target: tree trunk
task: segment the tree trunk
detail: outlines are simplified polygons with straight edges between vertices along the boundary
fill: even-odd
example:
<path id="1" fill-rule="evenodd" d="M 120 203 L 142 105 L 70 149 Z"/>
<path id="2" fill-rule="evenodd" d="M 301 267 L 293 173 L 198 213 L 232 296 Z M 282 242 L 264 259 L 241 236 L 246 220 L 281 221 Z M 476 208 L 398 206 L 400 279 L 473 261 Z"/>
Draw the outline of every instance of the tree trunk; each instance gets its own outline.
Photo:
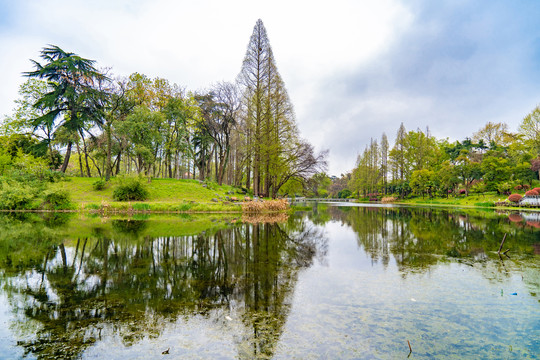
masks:
<path id="1" fill-rule="evenodd" d="M 77 141 L 76 145 L 78 156 L 80 171 L 80 176 L 83 177 L 84 177 L 82 161 L 82 158 L 80 148 L 78 141 Z"/>
<path id="2" fill-rule="evenodd" d="M 87 176 L 90 177 L 91 177 L 91 173 L 88 160 L 88 152 L 86 143 L 85 139 L 83 135 L 82 128 L 80 131 L 81 138 L 83 142 L 83 147 L 85 158 L 85 164 L 87 172 Z"/>
<path id="3" fill-rule="evenodd" d="M 105 181 L 109 181 L 111 176 L 112 170 L 112 142 L 111 127 L 111 123 L 107 121 L 106 127 L 107 149 L 107 154 L 105 170 Z"/>
<path id="4" fill-rule="evenodd" d="M 117 156 L 116 163 L 116 168 L 115 175 L 118 175 L 120 171 L 120 167 L 121 159 L 122 150 L 120 150 Z"/>
<path id="5" fill-rule="evenodd" d="M 69 162 L 71 152 L 72 148 L 72 141 L 68 142 L 68 145 L 65 157 L 64 156 L 64 161 L 60 171 L 63 173 L 65 173 L 67 169 Z"/>

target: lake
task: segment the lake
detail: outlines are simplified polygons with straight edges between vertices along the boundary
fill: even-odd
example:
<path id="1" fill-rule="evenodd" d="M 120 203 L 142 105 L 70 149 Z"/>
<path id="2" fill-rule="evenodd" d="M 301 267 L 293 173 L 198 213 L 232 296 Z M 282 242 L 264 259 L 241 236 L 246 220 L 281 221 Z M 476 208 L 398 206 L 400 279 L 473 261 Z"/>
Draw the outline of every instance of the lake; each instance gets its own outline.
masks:
<path id="1" fill-rule="evenodd" d="M 400 359 L 538 359 L 540 355 L 540 217 L 533 213 L 498 213 L 491 211 L 347 204 L 308 204 L 309 208 L 289 216 L 191 215 L 135 215 L 129 218 L 96 216 L 88 214 L 0 214 L 0 358 L 117 359 Z M 497 253 L 505 233 L 504 254 Z"/>

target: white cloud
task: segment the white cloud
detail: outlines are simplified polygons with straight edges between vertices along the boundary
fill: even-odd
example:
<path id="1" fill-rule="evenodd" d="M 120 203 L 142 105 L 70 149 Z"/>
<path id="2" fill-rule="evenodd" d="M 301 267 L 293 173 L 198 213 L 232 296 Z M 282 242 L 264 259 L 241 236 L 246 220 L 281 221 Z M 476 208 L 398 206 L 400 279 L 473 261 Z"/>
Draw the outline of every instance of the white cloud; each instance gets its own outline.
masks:
<path id="1" fill-rule="evenodd" d="M 31 70 L 30 58 L 38 59 L 40 49 L 47 44 L 54 44 L 87 58 L 98 60 L 98 66 L 112 66 L 114 74 L 123 75 L 138 72 L 154 77 L 159 76 L 195 91 L 222 80 L 233 80 L 240 70 L 244 54 L 255 22 L 259 17 L 265 23 L 279 68 L 293 101 L 302 135 L 320 149 L 330 148 L 330 172 L 337 174 L 351 170 L 357 155 L 372 137 L 378 138 L 384 130 L 391 140 L 402 120 L 408 129 L 429 126 L 436 136 L 460 138 L 467 136 L 488 121 L 509 119 L 514 113 L 520 119 L 525 109 L 532 108 L 540 95 L 536 85 L 540 72 L 524 76 L 537 63 L 532 57 L 540 57 L 540 51 L 526 49 L 540 36 L 536 21 L 539 7 L 535 5 L 512 6 L 502 2 L 485 1 L 477 3 L 445 1 L 435 4 L 427 0 L 405 1 L 398 0 L 278 1 L 177 1 L 157 0 L 85 1 L 52 0 L 12 3 L 9 7 L 0 1 L 0 62 L 4 75 L 0 93 L 0 115 L 11 113 L 19 84 L 25 81 L 20 72 Z"/>

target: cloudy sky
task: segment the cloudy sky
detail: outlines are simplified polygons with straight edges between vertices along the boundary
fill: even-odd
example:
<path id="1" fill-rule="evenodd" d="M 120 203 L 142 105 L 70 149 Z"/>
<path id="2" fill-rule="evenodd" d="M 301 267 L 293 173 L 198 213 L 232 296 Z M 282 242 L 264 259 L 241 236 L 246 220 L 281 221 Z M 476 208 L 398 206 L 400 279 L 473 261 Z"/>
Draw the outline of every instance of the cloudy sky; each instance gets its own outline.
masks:
<path id="1" fill-rule="evenodd" d="M 98 67 L 111 67 L 116 75 L 128 75 L 134 72 L 165 78 L 190 90 L 201 90 L 221 80 L 234 80 L 239 71 L 253 27 L 259 17 L 265 24 L 279 69 L 294 104 L 301 134 L 319 149 L 330 149 L 330 174 L 338 175 L 352 169 L 357 155 L 372 138 L 379 139 L 384 131 L 392 143 L 401 121 L 410 130 L 429 128 L 435 137 L 462 140 L 489 122 L 506 122 L 514 132 L 522 118 L 540 102 L 540 0 L 368 0 L 300 1 L 288 0 L 246 1 L 98 0 L 91 1 L 63 0 L 32 1 L 0 0 L 0 68 L 4 69 L 0 91 L 0 116 L 11 114 L 19 85 L 25 80 L 20 73 L 33 69 L 29 59 L 39 59 L 39 50 L 48 43 L 97 61 Z"/>

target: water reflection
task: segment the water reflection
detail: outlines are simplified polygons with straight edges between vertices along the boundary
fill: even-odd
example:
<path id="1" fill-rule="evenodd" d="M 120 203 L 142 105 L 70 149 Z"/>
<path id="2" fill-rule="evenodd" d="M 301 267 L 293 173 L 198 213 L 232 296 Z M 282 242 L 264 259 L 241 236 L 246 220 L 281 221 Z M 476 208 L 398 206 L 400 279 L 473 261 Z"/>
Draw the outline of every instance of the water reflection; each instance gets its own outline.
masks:
<path id="1" fill-rule="evenodd" d="M 48 243 L 36 247 L 30 259 L 22 260 L 15 266 L 11 258 L 13 254 L 2 253 L 4 290 L 16 312 L 17 323 L 12 326 L 20 331 L 18 345 L 24 348 L 25 356 L 32 353 L 40 358 L 59 356 L 75 358 L 102 337 L 107 324 L 114 322 L 114 332 L 121 337 L 125 345 L 130 345 L 147 336 L 159 337 L 163 322 L 172 322 L 182 316 L 196 314 L 207 316 L 213 309 L 220 308 L 227 310 L 234 306 L 234 311 L 240 314 L 246 330 L 238 341 L 241 358 L 271 357 L 287 316 L 298 270 L 311 265 L 317 255 L 324 253 L 326 239 L 318 228 L 298 219 L 283 223 L 238 224 L 192 236 L 164 237 L 140 236 L 149 225 L 147 220 L 112 220 L 113 231 L 128 237 L 111 237 L 100 227 L 93 228 L 91 237 Z M 21 235 L 11 239 L 15 246 L 32 238 L 36 233 Z M 45 224 L 41 230 L 45 235 L 49 229 Z M 42 241 L 36 239 L 32 244 L 36 245 Z"/>
<path id="2" fill-rule="evenodd" d="M 231 337 L 235 351 L 222 356 L 246 359 L 261 358 L 288 358 L 279 350 L 285 334 L 293 311 L 294 297 L 301 275 L 316 268 L 317 289 L 342 290 L 342 297 L 333 299 L 331 294 L 303 293 L 301 308 L 317 308 L 316 297 L 325 297 L 339 309 L 349 309 L 358 315 L 358 321 L 348 313 L 342 314 L 343 318 L 326 318 L 340 312 L 324 308 L 301 319 L 309 322 L 314 315 L 320 322 L 317 326 L 331 333 L 345 323 L 366 338 L 382 332 L 386 335 L 372 340 L 378 344 L 366 357 L 394 348 L 388 335 L 403 337 L 398 324 L 380 324 L 395 318 L 407 324 L 416 323 L 415 315 L 431 322 L 428 306 L 417 314 L 401 299 L 396 302 L 396 287 L 407 286 L 413 289 L 422 275 L 440 271 L 442 265 L 455 264 L 469 266 L 474 277 L 478 274 L 496 287 L 502 282 L 515 279 L 518 270 L 532 300 L 539 301 L 540 284 L 538 254 L 538 231 L 526 223 L 525 217 L 501 215 L 493 212 L 466 212 L 424 208 L 333 206 L 319 204 L 307 212 L 300 212 L 293 216 L 234 217 L 206 216 L 112 218 L 80 217 L 67 214 L 18 214 L 0 217 L 0 280 L 11 309 L 10 325 L 21 356 L 44 358 L 80 358 L 93 349 L 110 348 L 110 338 L 119 338 L 122 347 L 134 347 L 147 339 L 163 338 L 167 326 L 200 318 L 217 328 L 235 331 Z M 346 254 L 354 262 L 367 255 L 373 272 L 366 275 L 348 266 L 347 271 L 327 262 L 331 245 L 342 240 L 328 237 L 327 230 L 337 223 L 342 225 L 344 234 L 353 234 L 349 243 L 359 251 Z M 511 259 L 498 259 L 497 252 L 503 235 L 507 233 Z M 439 285 L 426 289 L 425 298 L 437 298 L 441 290 Z M 311 334 L 311 330 L 299 325 L 294 341 L 302 343 L 302 333 Z M 285 341 L 282 347 L 302 358 L 306 353 L 296 351 Z M 340 349 L 345 357 L 354 357 L 357 350 Z M 340 332 L 337 336 L 354 338 L 354 334 Z M 438 313 L 452 313 L 441 304 Z M 0 344 L 0 350 L 14 350 L 6 344 Z M 400 306 L 399 317 L 392 306 Z M 535 344 L 522 347 L 535 350 Z M 351 279 L 362 279 L 362 283 L 356 283 Z"/>
<path id="3" fill-rule="evenodd" d="M 321 205 L 319 211 L 311 213 L 314 222 L 324 223 L 330 219 L 337 219 L 352 228 L 357 235 L 358 245 L 370 255 L 374 263 L 379 262 L 387 266 L 391 258 L 394 258 L 400 270 L 405 274 L 410 271 L 425 271 L 437 263 L 453 258 L 463 262 L 478 262 L 496 258 L 496 254 L 504 234 L 508 234 L 507 243 L 512 253 L 527 257 L 535 254 L 538 243 L 538 233 L 532 229 L 516 226 L 514 218 L 506 218 L 493 212 L 467 212 L 428 208 L 384 207 L 338 207 L 330 206 L 325 208 L 326 218 L 321 221 Z"/>

